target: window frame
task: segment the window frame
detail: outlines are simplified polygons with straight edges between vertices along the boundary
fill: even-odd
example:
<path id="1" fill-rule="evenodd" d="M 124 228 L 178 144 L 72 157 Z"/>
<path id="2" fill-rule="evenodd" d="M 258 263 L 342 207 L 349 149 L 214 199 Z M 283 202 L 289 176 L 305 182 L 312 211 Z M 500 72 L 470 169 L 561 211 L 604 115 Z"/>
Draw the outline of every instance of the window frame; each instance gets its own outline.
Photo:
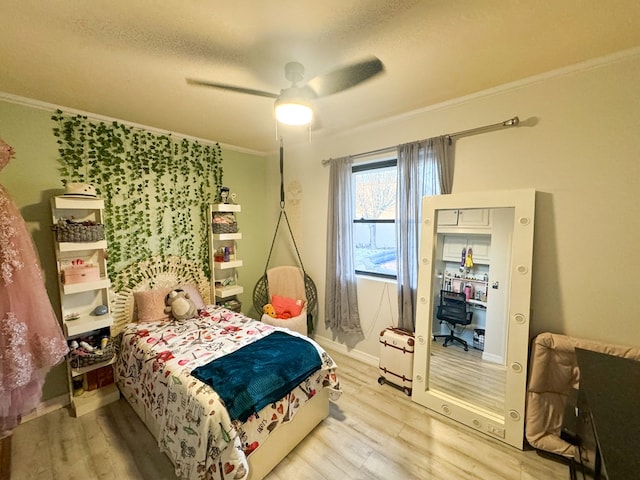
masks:
<path id="1" fill-rule="evenodd" d="M 352 165 L 352 175 L 360 172 L 377 170 L 382 168 L 395 167 L 397 172 L 398 159 L 394 157 L 389 159 L 379 160 Z M 397 274 L 387 274 L 362 270 L 354 269 L 356 275 L 391 280 L 397 280 Z M 355 219 L 355 211 L 353 222 L 354 226 L 357 224 L 396 224 L 398 218 L 390 219 Z M 395 243 L 396 255 L 396 259 L 398 256 L 397 239 Z M 356 194 L 356 190 L 354 186 L 354 198 Z M 355 242 L 352 247 L 355 251 Z M 396 193 L 397 191 L 397 179 L 396 181 Z M 397 201 L 397 193 L 396 195 L 396 203 Z"/>

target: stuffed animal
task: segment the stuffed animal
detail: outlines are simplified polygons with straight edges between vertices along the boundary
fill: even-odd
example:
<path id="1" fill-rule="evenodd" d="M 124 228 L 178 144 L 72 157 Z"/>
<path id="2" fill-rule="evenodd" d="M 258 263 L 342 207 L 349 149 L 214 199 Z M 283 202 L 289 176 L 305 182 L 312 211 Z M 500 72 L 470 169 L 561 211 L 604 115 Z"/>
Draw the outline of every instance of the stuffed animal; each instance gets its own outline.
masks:
<path id="1" fill-rule="evenodd" d="M 189 297 L 188 293 L 187 293 L 181 289 L 174 289 L 168 293 L 165 299 L 165 309 L 163 310 L 176 320 L 186 320 L 192 318 L 196 315 L 197 311 L 195 304 Z"/>
<path id="2" fill-rule="evenodd" d="M 267 304 L 263 306 L 263 313 L 273 318 L 276 318 L 276 312 L 274 306 L 271 304 Z"/>

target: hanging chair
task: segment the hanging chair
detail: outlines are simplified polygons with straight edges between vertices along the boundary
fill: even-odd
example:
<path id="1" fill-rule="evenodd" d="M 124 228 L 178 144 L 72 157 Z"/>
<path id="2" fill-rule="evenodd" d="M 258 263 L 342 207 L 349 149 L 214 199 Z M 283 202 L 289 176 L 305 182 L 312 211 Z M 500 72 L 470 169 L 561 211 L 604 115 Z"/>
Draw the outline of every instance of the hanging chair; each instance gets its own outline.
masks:
<path id="1" fill-rule="evenodd" d="M 265 305 L 271 303 L 271 296 L 275 293 L 270 291 L 268 278 L 270 273 L 269 264 L 273 250 L 278 231 L 282 218 L 285 219 L 297 256 L 304 284 L 306 315 L 306 329 L 308 334 L 313 333 L 313 316 L 317 307 L 317 290 L 314 282 L 305 271 L 300 254 L 298 250 L 292 230 L 285 208 L 285 201 L 283 179 L 283 148 L 281 139 L 280 148 L 280 177 L 281 181 L 280 188 L 280 212 L 267 261 L 265 267 L 264 275 L 259 279 L 254 288 L 253 293 L 253 304 L 258 313 L 262 313 Z"/>
<path id="2" fill-rule="evenodd" d="M 259 279 L 254 288 L 253 293 L 253 302 L 254 306 L 258 312 L 262 312 L 265 305 L 271 302 L 271 296 L 269 288 L 268 275 L 268 261 L 264 275 Z M 307 310 L 310 314 L 314 313 L 317 306 L 317 290 L 314 282 L 304 270 L 301 260 L 300 264 L 304 279 L 304 288 L 306 299 Z M 298 257 L 300 261 L 299 253 L 296 246 L 296 253 L 298 253 Z M 285 219 L 288 225 L 288 220 L 285 212 Z M 271 256 L 271 251 L 269 257 Z"/>
<path id="3" fill-rule="evenodd" d="M 267 273 L 265 270 L 265 274 L 259 279 L 254 288 L 253 293 L 253 302 L 254 306 L 258 312 L 262 312 L 264 305 L 271 303 Z M 303 270 L 304 280 L 304 286 L 306 299 L 307 309 L 310 315 L 314 313 L 317 305 L 317 292 L 316 287 L 312 279 Z"/>

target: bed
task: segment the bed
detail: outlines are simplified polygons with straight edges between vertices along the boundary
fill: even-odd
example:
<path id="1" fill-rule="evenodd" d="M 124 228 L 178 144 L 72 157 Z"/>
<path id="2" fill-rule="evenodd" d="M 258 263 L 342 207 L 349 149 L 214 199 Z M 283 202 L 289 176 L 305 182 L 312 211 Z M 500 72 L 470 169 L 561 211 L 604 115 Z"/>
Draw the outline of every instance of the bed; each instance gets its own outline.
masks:
<path id="1" fill-rule="evenodd" d="M 115 369 L 116 381 L 122 394 L 158 441 L 159 446 L 173 462 L 177 477 L 192 480 L 263 479 L 329 412 L 329 401 L 337 399 L 341 392 L 334 361 L 317 343 L 296 332 L 263 323 L 219 306 L 211 305 L 208 281 L 196 264 L 178 257 L 156 257 L 121 271 L 114 280 L 111 307 L 114 323 L 111 331 L 120 343 Z M 189 292 L 200 313 L 194 318 L 180 322 L 159 317 L 167 291 L 178 286 Z M 274 378 L 279 388 L 271 392 L 272 380 L 253 373 L 261 371 L 271 378 L 274 367 L 265 368 L 275 358 L 288 379 Z M 283 360 L 297 351 L 299 356 Z M 301 366 L 302 370 L 292 369 L 292 365 Z"/>

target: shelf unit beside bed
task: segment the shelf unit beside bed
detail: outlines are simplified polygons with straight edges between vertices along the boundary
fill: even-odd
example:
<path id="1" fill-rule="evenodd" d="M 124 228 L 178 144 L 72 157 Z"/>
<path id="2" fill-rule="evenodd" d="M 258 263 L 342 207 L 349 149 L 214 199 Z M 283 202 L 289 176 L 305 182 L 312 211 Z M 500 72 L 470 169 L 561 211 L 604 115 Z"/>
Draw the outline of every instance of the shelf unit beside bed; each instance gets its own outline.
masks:
<path id="1" fill-rule="evenodd" d="M 211 277 L 211 297 L 215 304 L 223 305 L 240 313 L 241 305 L 236 295 L 243 294 L 244 288 L 237 283 L 237 269 L 244 264 L 237 256 L 237 241 L 242 238 L 242 233 L 237 231 L 236 213 L 241 212 L 241 206 L 237 204 L 209 204 L 209 228 L 209 250 Z M 216 218 L 232 219 L 234 223 L 215 223 Z M 221 253 L 227 248 L 227 254 Z"/>
<path id="2" fill-rule="evenodd" d="M 65 335 L 70 343 L 74 341 L 79 342 L 89 337 L 94 337 L 99 343 L 102 336 L 110 338 L 110 328 L 113 322 L 109 306 L 109 290 L 111 283 L 107 275 L 106 257 L 107 243 L 103 234 L 93 232 L 89 234 L 83 233 L 77 225 L 71 227 L 80 231 L 77 235 L 64 226 L 65 221 L 70 220 L 77 224 L 83 222 L 94 224 L 93 229 L 103 228 L 103 218 L 104 200 L 92 197 L 80 198 L 62 195 L 53 197 L 51 201 L 56 261 L 57 265 L 62 324 Z M 80 416 L 119 399 L 119 392 L 112 378 L 114 357 L 109 349 L 105 348 L 99 351 L 107 354 L 102 362 L 97 354 L 83 359 L 70 353 L 67 359 L 67 363 L 70 403 L 75 416 Z M 107 306 L 107 312 L 97 316 L 96 307 Z M 82 381 L 82 388 L 77 387 Z"/>

